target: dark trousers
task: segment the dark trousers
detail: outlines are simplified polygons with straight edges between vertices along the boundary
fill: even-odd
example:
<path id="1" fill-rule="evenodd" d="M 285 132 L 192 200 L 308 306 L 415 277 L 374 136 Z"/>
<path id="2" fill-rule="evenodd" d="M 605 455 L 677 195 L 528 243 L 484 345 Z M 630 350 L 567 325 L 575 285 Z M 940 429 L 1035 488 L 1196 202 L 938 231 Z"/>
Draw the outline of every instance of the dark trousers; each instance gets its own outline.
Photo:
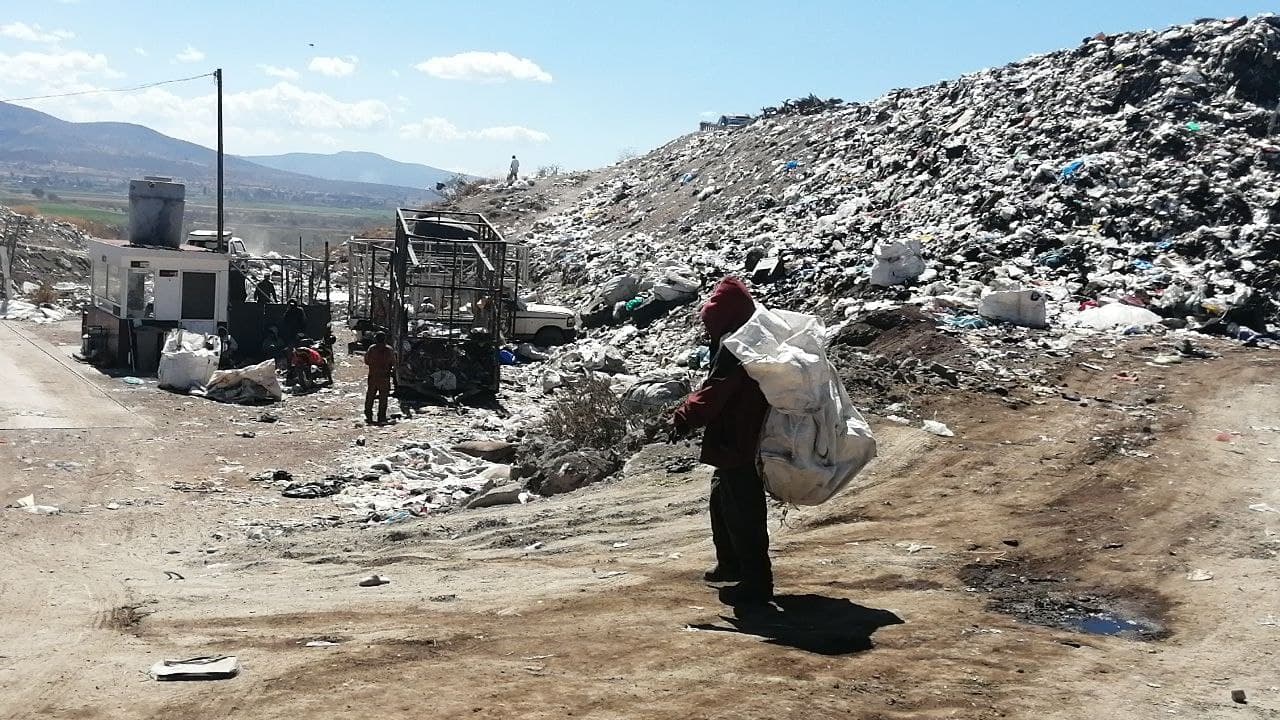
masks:
<path id="1" fill-rule="evenodd" d="M 719 568 L 739 576 L 743 586 L 772 589 L 772 573 L 768 550 L 767 511 L 762 477 L 753 465 L 741 468 L 717 469 L 712 478 L 710 498 L 710 510 L 713 539 Z"/>
<path id="2" fill-rule="evenodd" d="M 370 382 L 367 386 L 365 401 L 365 407 L 364 414 L 367 419 L 373 417 L 373 404 L 377 397 L 379 409 L 377 418 L 379 422 L 385 422 L 387 419 L 387 413 L 389 393 L 389 388 L 385 386 L 376 386 Z"/>

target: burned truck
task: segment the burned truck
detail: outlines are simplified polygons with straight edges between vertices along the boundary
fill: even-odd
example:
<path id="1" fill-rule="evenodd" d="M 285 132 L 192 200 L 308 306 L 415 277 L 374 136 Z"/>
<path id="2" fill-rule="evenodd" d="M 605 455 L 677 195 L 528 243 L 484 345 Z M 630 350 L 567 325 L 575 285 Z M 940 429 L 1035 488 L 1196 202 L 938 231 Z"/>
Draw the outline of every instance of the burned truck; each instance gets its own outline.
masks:
<path id="1" fill-rule="evenodd" d="M 576 336 L 578 321 L 575 311 L 564 307 L 526 302 L 519 295 L 528 282 L 528 247 L 509 242 L 480 214 L 435 210 L 398 209 L 395 238 L 351 238 L 348 245 L 350 280 L 348 324 L 357 334 L 350 350 L 362 350 L 379 331 L 388 333 L 401 360 L 397 373 L 398 389 L 441 399 L 496 391 L 498 384 L 498 350 L 503 343 L 531 342 L 544 347 L 570 341 Z"/>
<path id="2" fill-rule="evenodd" d="M 503 343 L 537 339 L 541 344 L 555 344 L 573 339 L 578 321 L 570 309 L 523 302 L 520 298 L 521 283 L 527 278 L 527 249 L 508 242 L 481 214 L 434 210 L 401 209 L 397 211 L 395 238 L 390 241 L 370 240 L 351 250 L 367 256 L 352 262 L 353 313 L 365 312 L 368 316 L 351 319 L 364 333 L 387 331 L 400 358 L 396 370 L 397 390 L 442 399 L 452 399 L 497 391 L 499 383 L 499 349 Z"/>

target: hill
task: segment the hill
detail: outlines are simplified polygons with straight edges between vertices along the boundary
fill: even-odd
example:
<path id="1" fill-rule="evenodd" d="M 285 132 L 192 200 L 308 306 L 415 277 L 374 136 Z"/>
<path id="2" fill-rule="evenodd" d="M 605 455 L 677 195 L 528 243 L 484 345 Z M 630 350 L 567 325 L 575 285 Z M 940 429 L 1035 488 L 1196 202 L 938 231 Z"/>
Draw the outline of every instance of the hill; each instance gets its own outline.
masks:
<path id="1" fill-rule="evenodd" d="M 1235 322 L 1263 333 L 1280 319 L 1280 142 L 1269 134 L 1280 93 L 1280 16 L 1264 16 L 1206 21 L 1167 29 L 1091 37 L 1080 45 L 920 88 L 901 89 L 865 103 L 794 103 L 743 128 L 690 134 L 640 157 L 597 173 L 565 193 L 526 204 L 553 210 L 511 223 L 504 231 L 533 245 L 543 276 L 563 281 L 562 301 L 583 300 L 613 276 L 628 273 L 653 282 L 674 265 L 707 278 L 727 273 L 750 274 L 757 258 L 778 255 L 784 259 L 785 276 L 756 289 L 767 305 L 816 311 L 836 320 L 879 305 L 906 303 L 973 315 L 983 294 L 1023 286 L 1050 295 L 1050 321 L 1068 324 L 1082 302 L 1129 301 L 1159 312 L 1169 326 L 1228 330 Z M 555 195 L 564 179 L 527 188 L 492 187 L 464 202 L 496 218 L 522 196 Z M 897 255 L 908 278 L 889 288 L 872 283 L 872 267 L 891 265 Z"/>
<path id="2" fill-rule="evenodd" d="M 361 182 L 429 189 L 434 189 L 437 183 L 445 183 L 461 175 L 454 172 L 426 165 L 396 161 L 375 153 L 343 151 L 331 154 L 296 153 L 268 156 L 244 156 L 248 160 L 265 167 L 332 180 L 355 180 Z"/>
<path id="3" fill-rule="evenodd" d="M 211 194 L 216 178 L 216 153 L 211 149 L 161 134 L 141 125 L 112 122 L 73 123 L 24 107 L 0 102 L 0 168 L 14 183 L 89 190 L 120 190 L 125 180 L 150 175 L 169 176 L 188 185 L 190 194 Z M 418 187 L 324 179 L 268 167 L 229 154 L 225 159 L 227 198 L 251 201 L 279 202 L 336 207 L 379 207 L 436 200 L 435 192 Z"/>

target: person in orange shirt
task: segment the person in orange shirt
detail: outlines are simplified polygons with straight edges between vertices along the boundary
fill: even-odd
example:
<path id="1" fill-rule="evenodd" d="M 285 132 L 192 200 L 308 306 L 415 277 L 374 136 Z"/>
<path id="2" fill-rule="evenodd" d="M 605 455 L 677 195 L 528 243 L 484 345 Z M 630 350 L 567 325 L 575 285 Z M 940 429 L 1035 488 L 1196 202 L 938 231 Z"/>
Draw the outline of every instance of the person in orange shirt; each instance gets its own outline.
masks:
<path id="1" fill-rule="evenodd" d="M 374 424 L 373 410 L 374 400 L 378 401 L 378 409 L 377 424 L 387 423 L 387 408 L 395 362 L 395 352 L 387 343 L 386 334 L 380 332 L 374 338 L 374 342 L 365 353 L 364 361 L 368 368 L 367 385 L 364 412 L 366 423 Z"/>

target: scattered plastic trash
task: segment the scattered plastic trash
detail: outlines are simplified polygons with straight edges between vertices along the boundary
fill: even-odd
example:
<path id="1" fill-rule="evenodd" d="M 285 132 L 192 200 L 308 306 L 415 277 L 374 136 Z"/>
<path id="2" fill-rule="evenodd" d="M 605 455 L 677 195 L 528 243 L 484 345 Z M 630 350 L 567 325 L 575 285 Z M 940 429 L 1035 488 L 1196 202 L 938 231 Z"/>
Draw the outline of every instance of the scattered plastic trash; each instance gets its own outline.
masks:
<path id="1" fill-rule="evenodd" d="M 1256 503 L 1248 506 L 1249 510 L 1257 512 L 1265 512 L 1278 513 L 1280 510 L 1266 503 Z"/>
<path id="2" fill-rule="evenodd" d="M 56 506 L 44 505 L 40 505 L 35 502 L 34 495 L 29 495 L 19 499 L 16 504 L 17 508 L 29 513 L 36 514 L 50 515 L 60 513 L 60 509 Z"/>
<path id="3" fill-rule="evenodd" d="M 1086 165 L 1084 160 L 1076 160 L 1063 167 L 1060 172 L 1061 178 L 1066 179 L 1070 178 Z"/>
<path id="4" fill-rule="evenodd" d="M 358 586 L 363 587 L 374 587 L 389 584 L 391 580 L 379 575 L 375 574 L 364 578 L 358 582 Z"/>
<path id="5" fill-rule="evenodd" d="M 1202 126 L 1200 123 L 1192 121 L 1193 122 L 1187 122 L 1184 126 L 1186 130 L 1193 132 L 1197 132 L 1201 130 Z"/>
<path id="6" fill-rule="evenodd" d="M 927 432 L 942 437 L 954 437 L 954 432 L 948 426 L 940 422 L 933 420 L 924 420 L 922 424 L 922 429 Z"/>
<path id="7" fill-rule="evenodd" d="M 144 385 L 145 381 L 139 378 L 132 376 L 127 376 L 122 379 L 123 383 L 131 385 Z"/>
<path id="8" fill-rule="evenodd" d="M 235 677 L 239 671 L 238 657 L 234 656 L 204 656 L 180 660 L 163 660 L 156 663 L 150 668 L 150 676 L 159 681 L 167 681 L 190 680 L 190 681 L 227 679 Z"/>
<path id="9" fill-rule="evenodd" d="M 1186 579 L 1193 582 L 1202 582 L 1212 580 L 1214 577 L 1213 573 L 1207 571 L 1202 569 L 1194 569 L 1187 574 Z"/>

